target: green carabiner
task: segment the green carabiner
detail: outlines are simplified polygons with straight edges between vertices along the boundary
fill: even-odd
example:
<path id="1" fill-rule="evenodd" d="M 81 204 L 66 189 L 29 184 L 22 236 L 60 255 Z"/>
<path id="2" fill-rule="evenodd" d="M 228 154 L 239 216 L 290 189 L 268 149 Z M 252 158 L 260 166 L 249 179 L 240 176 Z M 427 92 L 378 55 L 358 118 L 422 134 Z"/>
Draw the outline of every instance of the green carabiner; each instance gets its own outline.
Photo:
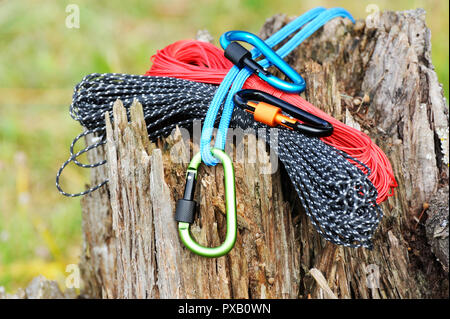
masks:
<path id="1" fill-rule="evenodd" d="M 179 222 L 178 227 L 180 237 L 183 243 L 188 249 L 197 254 L 206 257 L 219 257 L 228 253 L 233 247 L 235 243 L 237 234 L 237 218 L 236 207 L 235 184 L 234 170 L 232 161 L 228 155 L 223 151 L 213 147 L 211 150 L 214 156 L 219 159 L 222 163 L 224 171 L 227 231 L 225 240 L 220 246 L 214 247 L 206 247 L 199 244 L 193 239 L 189 229 L 190 224 L 194 222 L 196 203 L 193 199 L 194 195 L 198 168 L 201 163 L 201 155 L 199 151 L 192 159 L 187 170 L 186 183 L 183 199 L 177 200 L 176 211 L 176 215 L 175 219 Z"/>

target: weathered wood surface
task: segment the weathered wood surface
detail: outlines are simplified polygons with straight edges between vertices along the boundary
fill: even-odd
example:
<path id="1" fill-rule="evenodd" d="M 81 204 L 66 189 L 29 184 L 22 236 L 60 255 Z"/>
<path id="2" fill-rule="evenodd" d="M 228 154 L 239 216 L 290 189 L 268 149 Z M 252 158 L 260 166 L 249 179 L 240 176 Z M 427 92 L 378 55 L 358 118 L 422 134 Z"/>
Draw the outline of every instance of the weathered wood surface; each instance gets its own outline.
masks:
<path id="1" fill-rule="evenodd" d="M 123 108 L 118 103 L 114 109 L 114 124 L 108 123 L 108 142 L 105 148 L 89 154 L 89 160 L 95 162 L 106 157 L 109 165 L 92 171 L 91 184 L 109 178 L 108 186 L 85 197 L 82 202 L 84 245 L 81 266 L 85 295 L 92 297 L 117 298 L 366 298 L 420 298 L 448 296 L 448 277 L 427 242 L 423 218 L 416 223 L 424 206 L 438 190 L 448 185 L 448 109 L 430 59 L 430 31 L 426 28 L 423 9 L 398 13 L 388 12 L 377 15 L 353 25 L 345 20 L 337 19 L 329 23 L 290 55 L 288 60 L 307 80 L 306 99 L 341 120 L 366 132 L 386 152 L 392 163 L 399 185 L 394 196 L 382 205 L 385 216 L 374 238 L 374 250 L 344 248 L 326 242 L 314 231 L 282 169 L 272 175 L 260 174 L 260 170 L 267 165 L 268 155 L 261 151 L 255 164 L 239 163 L 235 164 L 239 230 L 236 245 L 229 255 L 216 259 L 202 258 L 187 251 L 180 243 L 174 218 L 175 201 L 182 196 L 186 165 L 172 161 L 171 151 L 187 158 L 189 143 L 176 135 L 163 140 L 156 145 L 148 143 L 139 105 L 135 106 L 131 123 L 127 123 Z M 199 243 L 218 246 L 225 233 L 222 174 L 220 166 L 216 168 L 202 168 L 196 197 L 200 205 L 200 217 L 191 228 Z M 264 25 L 261 35 L 267 37 L 289 21 L 285 16 L 274 16 Z M 437 239 L 448 245 L 448 212 L 446 222 Z"/>
<path id="2" fill-rule="evenodd" d="M 0 299 L 73 299 L 77 297 L 75 289 L 66 289 L 63 293 L 58 285 L 57 281 L 48 280 L 42 276 L 38 276 L 33 279 L 25 289 L 20 288 L 13 294 L 9 294 L 5 292 L 4 287 L 0 287 Z"/>
<path id="3" fill-rule="evenodd" d="M 426 221 L 426 234 L 429 244 L 431 245 L 432 251 L 446 272 L 448 273 L 449 269 L 449 227 L 448 223 L 449 215 L 449 187 L 446 185 L 438 190 L 433 196 L 426 208 L 428 206 L 427 214 L 428 218 Z"/>

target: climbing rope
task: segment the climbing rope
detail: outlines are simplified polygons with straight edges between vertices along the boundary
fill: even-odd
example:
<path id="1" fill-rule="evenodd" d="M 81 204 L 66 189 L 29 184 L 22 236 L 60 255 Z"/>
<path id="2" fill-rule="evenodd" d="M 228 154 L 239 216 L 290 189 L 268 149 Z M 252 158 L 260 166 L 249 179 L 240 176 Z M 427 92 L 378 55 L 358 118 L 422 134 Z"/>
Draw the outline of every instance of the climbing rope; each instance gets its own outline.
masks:
<path id="1" fill-rule="evenodd" d="M 330 136 L 320 138 L 323 142 L 346 153 L 359 161 L 351 162 L 364 171 L 364 166 L 357 164 L 361 162 L 371 169 L 369 178 L 375 186 L 378 192 L 377 203 L 381 203 L 394 194 L 393 190 L 397 185 L 391 164 L 384 152 L 372 141 L 368 135 L 339 121 L 311 104 L 297 94 L 286 93 L 272 87 L 255 75 L 251 75 L 246 81 L 242 88 L 249 89 L 257 89 L 268 93 L 296 106 L 329 122 L 334 126 L 334 133 Z M 234 64 L 225 58 L 223 51 L 210 43 L 192 40 L 181 40 L 167 46 L 151 57 L 152 66 L 144 75 L 155 76 L 165 76 L 205 83 L 220 84 Z"/>
<path id="2" fill-rule="evenodd" d="M 273 148 L 285 168 L 305 210 L 316 230 L 326 239 L 336 244 L 352 247 L 361 247 L 372 248 L 371 237 L 377 227 L 382 216 L 382 211 L 377 204 L 377 190 L 367 177 L 371 172 L 369 167 L 345 153 L 323 142 L 319 138 L 306 136 L 301 133 L 285 129 L 278 129 L 278 143 Z M 181 127 L 190 128 L 195 120 L 203 120 L 218 86 L 186 80 L 166 77 L 114 74 L 92 74 L 87 76 L 75 87 L 70 112 L 71 116 L 81 124 L 86 130 L 75 139 L 70 148 L 70 157 L 58 171 L 56 182 L 58 190 L 66 196 L 78 196 L 86 194 L 104 185 L 107 181 L 78 194 L 69 194 L 62 190 L 59 184 L 61 173 L 68 164 L 73 162 L 82 167 L 95 167 L 105 164 L 104 160 L 98 163 L 84 164 L 77 161 L 78 156 L 105 143 L 105 124 L 104 115 L 108 110 L 112 120 L 112 104 L 118 99 L 122 100 L 127 112 L 135 98 L 142 104 L 149 137 L 152 140 L 169 135 L 177 125 Z M 271 136 L 271 128 L 253 120 L 252 115 L 240 109 L 235 109 L 230 122 L 231 127 L 238 127 L 243 129 L 264 130 L 263 139 Z M 95 143 L 74 154 L 74 144 L 83 137 L 95 133 L 100 139 Z M 362 170 L 351 163 L 358 163 Z"/>

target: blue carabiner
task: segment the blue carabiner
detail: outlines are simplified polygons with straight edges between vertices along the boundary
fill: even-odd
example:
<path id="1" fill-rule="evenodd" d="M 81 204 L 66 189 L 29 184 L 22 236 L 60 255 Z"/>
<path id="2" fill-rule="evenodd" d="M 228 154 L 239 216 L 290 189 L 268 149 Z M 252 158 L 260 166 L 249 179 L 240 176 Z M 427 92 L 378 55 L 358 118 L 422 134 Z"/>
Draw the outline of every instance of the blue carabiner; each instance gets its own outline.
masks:
<path id="1" fill-rule="evenodd" d="M 269 46 L 260 38 L 254 34 L 244 31 L 229 31 L 220 36 L 220 43 L 225 52 L 225 56 L 241 69 L 245 66 L 257 74 L 262 79 L 274 87 L 283 91 L 290 93 L 299 93 L 305 90 L 306 85 L 304 79 Z M 234 41 L 240 41 L 248 43 L 254 46 L 257 50 L 258 55 L 263 54 L 270 63 L 275 66 L 290 79 L 292 83 L 283 80 L 273 75 L 255 61 L 252 59 L 256 58 L 250 52 L 237 42 Z"/>

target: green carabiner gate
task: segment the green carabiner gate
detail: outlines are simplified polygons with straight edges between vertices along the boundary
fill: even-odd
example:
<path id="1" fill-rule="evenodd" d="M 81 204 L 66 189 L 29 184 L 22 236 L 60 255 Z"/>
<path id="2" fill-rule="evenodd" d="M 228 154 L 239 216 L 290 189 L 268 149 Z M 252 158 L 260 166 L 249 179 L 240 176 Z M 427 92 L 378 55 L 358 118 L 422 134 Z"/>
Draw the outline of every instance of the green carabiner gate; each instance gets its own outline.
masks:
<path id="1" fill-rule="evenodd" d="M 200 152 L 195 155 L 191 161 L 187 170 L 186 183 L 183 199 L 177 200 L 176 211 L 176 215 L 175 219 L 179 222 L 178 227 L 180 237 L 183 243 L 188 249 L 197 254 L 206 257 L 219 257 L 228 253 L 233 247 L 235 243 L 237 234 L 237 222 L 234 169 L 232 161 L 224 151 L 213 147 L 211 150 L 214 156 L 219 159 L 222 163 L 224 171 L 227 231 L 225 240 L 220 246 L 214 247 L 206 247 L 199 244 L 193 239 L 189 229 L 190 224 L 194 222 L 196 202 L 193 200 L 198 168 L 201 163 L 201 156 Z"/>

